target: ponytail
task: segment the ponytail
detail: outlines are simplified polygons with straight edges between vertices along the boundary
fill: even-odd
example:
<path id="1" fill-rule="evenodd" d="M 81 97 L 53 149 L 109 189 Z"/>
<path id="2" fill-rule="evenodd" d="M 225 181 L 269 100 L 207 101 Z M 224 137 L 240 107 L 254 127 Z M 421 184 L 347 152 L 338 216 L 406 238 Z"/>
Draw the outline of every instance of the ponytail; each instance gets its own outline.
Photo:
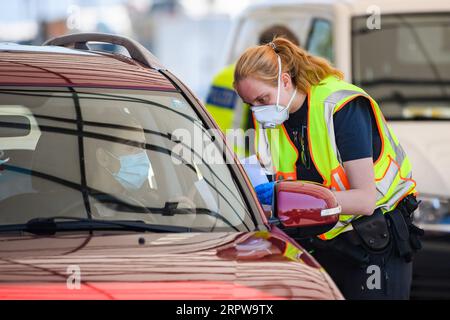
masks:
<path id="1" fill-rule="evenodd" d="M 343 73 L 332 66 L 328 60 L 320 57 L 311 55 L 306 51 L 285 38 L 277 37 L 270 44 L 253 47 L 248 49 L 242 54 L 237 63 L 235 69 L 234 79 L 236 83 L 248 77 L 252 77 L 272 85 L 276 86 L 277 82 L 278 72 L 277 55 L 280 56 L 282 64 L 282 71 L 289 74 L 295 87 L 302 93 L 307 93 L 311 86 L 317 85 L 325 78 L 329 76 L 334 76 L 342 80 L 343 78 Z"/>

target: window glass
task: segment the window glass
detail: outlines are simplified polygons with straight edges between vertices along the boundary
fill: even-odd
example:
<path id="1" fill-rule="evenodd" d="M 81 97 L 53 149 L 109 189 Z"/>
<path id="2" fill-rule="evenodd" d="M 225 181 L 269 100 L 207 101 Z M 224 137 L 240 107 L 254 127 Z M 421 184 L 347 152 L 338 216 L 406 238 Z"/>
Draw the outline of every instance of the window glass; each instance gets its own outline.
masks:
<path id="1" fill-rule="evenodd" d="M 159 92 L 78 88 L 71 91 L 64 89 L 42 89 L 0 88 L 0 121 L 12 129 L 0 137 L 0 224 L 24 223 L 35 217 L 70 216 L 117 220 L 140 220 L 148 223 L 191 227 L 207 231 L 254 229 L 253 220 L 227 164 L 222 161 L 207 161 L 201 151 L 222 156 L 221 146 L 214 142 L 194 110 L 181 94 L 174 92 Z M 194 140 L 200 143 L 200 149 L 194 148 Z"/>
<path id="2" fill-rule="evenodd" d="M 381 29 L 369 30 L 366 25 L 366 17 L 358 17 L 353 19 L 352 28 L 353 82 L 368 91 L 380 105 L 386 118 L 393 120 L 411 119 L 426 120 L 450 120 L 450 13 L 428 13 L 426 14 L 405 14 L 383 15 L 381 22 Z"/>

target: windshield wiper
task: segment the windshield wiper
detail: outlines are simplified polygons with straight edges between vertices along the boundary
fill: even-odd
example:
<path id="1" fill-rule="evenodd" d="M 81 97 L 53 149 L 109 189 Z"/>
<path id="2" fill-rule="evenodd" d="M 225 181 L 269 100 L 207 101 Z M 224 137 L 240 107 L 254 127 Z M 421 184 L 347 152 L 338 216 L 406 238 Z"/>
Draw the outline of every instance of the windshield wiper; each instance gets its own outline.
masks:
<path id="1" fill-rule="evenodd" d="M 138 220 L 105 220 L 84 218 L 65 216 L 54 216 L 56 217 L 42 218 L 36 218 L 29 220 L 26 224 L 3 225 L 0 226 L 0 232 L 8 232 L 21 231 L 39 235 L 53 235 L 58 232 L 83 231 L 106 230 L 113 230 L 162 233 L 174 233 L 197 232 L 201 232 L 200 230 L 187 227 L 166 225 L 149 224 Z"/>

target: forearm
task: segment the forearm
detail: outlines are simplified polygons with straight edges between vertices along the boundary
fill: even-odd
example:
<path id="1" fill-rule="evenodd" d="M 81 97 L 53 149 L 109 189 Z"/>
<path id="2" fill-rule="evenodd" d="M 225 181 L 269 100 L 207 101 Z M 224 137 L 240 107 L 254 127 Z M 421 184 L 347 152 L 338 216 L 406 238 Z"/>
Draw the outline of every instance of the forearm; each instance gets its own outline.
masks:
<path id="1" fill-rule="evenodd" d="M 335 191 L 333 192 L 335 195 L 339 205 L 341 206 L 343 214 L 356 215 L 371 215 L 375 209 L 375 201 L 376 203 L 375 195 L 370 191 L 362 189 L 350 189 L 352 190 L 340 191 Z"/>

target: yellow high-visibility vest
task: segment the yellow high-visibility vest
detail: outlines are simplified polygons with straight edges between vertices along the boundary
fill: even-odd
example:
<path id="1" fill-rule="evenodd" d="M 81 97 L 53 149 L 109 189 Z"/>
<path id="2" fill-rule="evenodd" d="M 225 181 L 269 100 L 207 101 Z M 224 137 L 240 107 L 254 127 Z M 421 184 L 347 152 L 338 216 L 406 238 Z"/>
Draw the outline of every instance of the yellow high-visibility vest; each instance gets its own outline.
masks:
<path id="1" fill-rule="evenodd" d="M 361 88 L 341 80 L 333 76 L 329 76 L 316 85 L 311 87 L 308 93 L 308 117 L 307 140 L 312 161 L 323 180 L 323 185 L 328 188 L 339 191 L 348 190 L 350 186 L 336 145 L 336 141 L 334 132 L 333 115 L 349 102 L 359 96 L 363 96 L 369 99 L 376 122 L 382 145 L 380 156 L 374 163 L 375 182 L 377 191 L 376 208 L 381 208 L 383 213 L 393 210 L 402 199 L 408 195 L 416 193 L 416 183 L 412 178 L 412 169 L 410 161 L 400 144 L 398 140 L 389 127 L 377 103 Z M 298 157 L 298 151 L 290 139 L 283 124 L 273 129 L 264 129 L 266 130 L 273 168 L 277 180 L 289 179 L 296 180 L 297 176 L 296 164 Z M 351 221 L 362 216 L 342 214 L 333 229 L 319 237 L 328 241 L 343 232 L 352 230 Z M 255 146 L 258 146 L 260 134 L 255 134 Z M 254 121 L 256 130 L 263 130 L 258 123 Z"/>

